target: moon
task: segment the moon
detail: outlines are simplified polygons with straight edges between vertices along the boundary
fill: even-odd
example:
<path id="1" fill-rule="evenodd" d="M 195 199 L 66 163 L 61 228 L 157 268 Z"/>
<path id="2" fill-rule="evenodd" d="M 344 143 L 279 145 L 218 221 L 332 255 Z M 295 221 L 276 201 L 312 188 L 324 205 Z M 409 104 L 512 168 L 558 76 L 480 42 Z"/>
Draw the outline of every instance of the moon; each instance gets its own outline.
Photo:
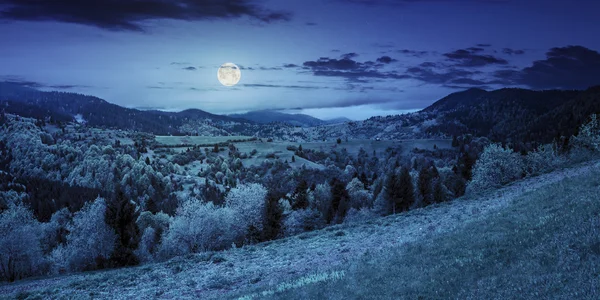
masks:
<path id="1" fill-rule="evenodd" d="M 232 86 L 236 85 L 239 81 L 241 77 L 241 71 L 239 67 L 233 63 L 228 62 L 221 65 L 218 70 L 217 77 L 220 83 L 225 86 Z"/>

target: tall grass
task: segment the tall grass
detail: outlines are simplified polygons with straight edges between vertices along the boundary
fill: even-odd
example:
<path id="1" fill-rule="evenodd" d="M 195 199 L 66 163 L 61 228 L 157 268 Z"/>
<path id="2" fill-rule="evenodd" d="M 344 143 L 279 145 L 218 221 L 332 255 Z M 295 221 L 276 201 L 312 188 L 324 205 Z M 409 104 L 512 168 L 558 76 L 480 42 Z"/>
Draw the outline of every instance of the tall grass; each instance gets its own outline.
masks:
<path id="1" fill-rule="evenodd" d="M 536 299 L 600 299 L 600 172 L 595 171 L 590 174 L 564 180 L 549 187 L 527 193 L 515 199 L 515 203 L 491 217 L 474 221 L 453 232 L 406 245 L 401 248 L 392 248 L 382 254 L 370 254 L 358 259 L 345 270 L 345 276 L 333 281 L 324 281 L 263 295 L 267 299 Z"/>

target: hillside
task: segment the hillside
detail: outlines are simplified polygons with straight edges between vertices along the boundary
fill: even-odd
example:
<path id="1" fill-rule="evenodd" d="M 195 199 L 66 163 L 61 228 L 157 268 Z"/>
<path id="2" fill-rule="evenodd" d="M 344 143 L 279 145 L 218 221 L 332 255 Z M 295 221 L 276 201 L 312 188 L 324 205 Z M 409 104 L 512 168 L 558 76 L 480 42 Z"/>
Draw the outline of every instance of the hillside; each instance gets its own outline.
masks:
<path id="1" fill-rule="evenodd" d="M 259 110 L 257 111 L 251 111 L 241 114 L 230 114 L 229 117 L 239 118 L 262 124 L 277 123 L 286 123 L 294 126 L 307 127 L 312 127 L 321 125 L 336 124 L 352 121 L 350 119 L 343 117 L 327 120 L 323 120 L 304 114 L 297 114 L 285 113 L 275 110 Z"/>
<path id="2" fill-rule="evenodd" d="M 471 89 L 461 92 L 454 93 L 441 99 L 418 113 L 435 119 L 437 124 L 428 127 L 427 131 L 433 134 L 458 135 L 468 133 L 478 136 L 485 136 L 496 142 L 511 142 L 516 144 L 537 143 L 548 143 L 561 136 L 570 136 L 576 133 L 576 128 L 586 121 L 589 115 L 600 112 L 600 85 L 581 91 L 570 90 L 566 91 L 556 90 L 536 91 L 523 89 L 507 88 L 487 92 L 480 89 Z"/>
<path id="3" fill-rule="evenodd" d="M 510 297 L 518 294 L 524 298 L 541 297 L 597 299 L 597 275 L 600 270 L 597 228 L 600 205 L 598 201 L 600 162 L 595 162 L 521 181 L 477 199 L 464 198 L 396 215 L 349 224 L 338 225 L 288 238 L 219 252 L 210 252 L 190 255 L 165 262 L 118 270 L 102 271 L 39 279 L 32 279 L 0 285 L 1 297 L 37 298 L 101 298 L 218 299 L 252 298 L 303 299 L 416 298 L 479 298 Z"/>
<path id="4" fill-rule="evenodd" d="M 45 92 L 8 83 L 0 83 L 0 100 L 3 104 L 2 109 L 7 113 L 12 113 L 27 117 L 50 117 L 59 121 L 75 121 L 74 117 L 78 115 L 89 126 L 139 131 L 165 135 L 191 133 L 180 127 L 191 122 L 198 122 L 209 126 L 211 130 L 225 124 L 247 123 L 247 121 L 209 113 L 198 109 L 191 109 L 178 112 L 146 111 L 122 107 L 108 102 L 97 97 L 73 93 L 59 92 Z M 229 134 L 227 131 L 220 134 Z"/>
<path id="5" fill-rule="evenodd" d="M 486 137 L 495 142 L 512 143 L 516 150 L 531 150 L 541 143 L 549 143 L 561 136 L 568 137 L 576 133 L 577 128 L 586 121 L 589 115 L 600 112 L 600 85 L 581 91 L 572 90 L 566 91 L 555 90 L 539 91 L 510 88 L 488 91 L 480 89 L 470 89 L 448 95 L 419 112 L 400 115 L 373 117 L 363 121 L 347 121 L 340 119 L 325 121 L 303 114 L 288 114 L 272 110 L 264 110 L 226 116 L 213 114 L 199 109 L 190 109 L 179 112 L 143 111 L 121 107 L 96 97 L 64 92 L 43 92 L 7 83 L 0 83 L 0 101 L 5 112 L 18 114 L 26 117 L 47 118 L 62 122 L 72 121 L 77 114 L 89 126 L 149 132 L 158 135 L 185 135 L 224 136 L 240 135 L 261 137 L 294 142 L 304 142 L 343 139 L 376 139 L 393 140 L 423 138 L 450 138 L 456 135 L 469 134 Z"/>

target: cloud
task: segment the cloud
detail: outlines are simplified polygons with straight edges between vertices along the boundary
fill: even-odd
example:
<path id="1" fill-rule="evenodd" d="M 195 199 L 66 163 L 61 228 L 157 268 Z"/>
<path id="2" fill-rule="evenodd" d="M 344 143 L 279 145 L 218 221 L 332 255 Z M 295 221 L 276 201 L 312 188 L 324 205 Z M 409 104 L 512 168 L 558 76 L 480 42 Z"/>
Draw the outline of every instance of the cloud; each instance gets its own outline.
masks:
<path id="1" fill-rule="evenodd" d="M 348 53 L 341 55 L 342 58 L 347 59 L 351 59 L 357 57 L 358 55 L 357 53 L 351 52 L 352 53 Z"/>
<path id="2" fill-rule="evenodd" d="M 524 85 L 534 89 L 585 89 L 591 86 L 600 85 L 600 53 L 582 46 L 567 46 L 565 47 L 556 47 L 549 50 L 546 54 L 546 59 L 542 60 L 534 61 L 532 65 L 521 70 L 500 70 L 495 72 L 494 75 L 498 80 L 507 84 Z"/>
<path id="3" fill-rule="evenodd" d="M 183 68 L 183 70 L 192 71 L 196 71 L 197 69 L 196 67 L 190 66 L 188 67 Z"/>
<path id="4" fill-rule="evenodd" d="M 284 64 L 283 67 L 286 68 L 295 68 L 299 67 L 298 65 L 289 63 L 290 64 Z"/>
<path id="5" fill-rule="evenodd" d="M 472 53 L 476 53 L 485 51 L 485 49 L 480 47 L 470 47 L 465 50 L 467 50 Z"/>
<path id="6" fill-rule="evenodd" d="M 305 25 L 310 26 L 314 26 L 319 25 L 317 23 L 313 22 L 306 22 Z"/>
<path id="7" fill-rule="evenodd" d="M 92 86 L 86 85 L 61 84 L 56 85 L 27 80 L 20 76 L 7 75 L 3 76 L 0 76 L 0 81 L 11 84 L 18 85 L 24 87 L 32 88 L 37 89 L 43 88 L 50 89 L 56 89 L 65 90 L 79 88 L 92 88 Z"/>
<path id="8" fill-rule="evenodd" d="M 52 1 L 30 0 L 0 0 L 0 19 L 26 21 L 52 21 L 81 24 L 98 27 L 104 29 L 122 31 L 145 31 L 143 24 L 146 21 L 164 19 L 193 21 L 209 19 L 229 19 L 247 17 L 267 23 L 275 21 L 288 21 L 291 17 L 291 13 L 280 11 L 271 11 L 254 4 L 249 0 L 175 0 L 171 1 L 157 0 L 68 0 Z"/>
<path id="9" fill-rule="evenodd" d="M 173 62 L 169 65 L 188 65 L 192 63 L 186 62 Z"/>
<path id="10" fill-rule="evenodd" d="M 505 54 L 512 55 L 520 55 L 525 53 L 525 51 L 523 50 L 517 49 L 505 48 L 501 51 Z"/>
<path id="11" fill-rule="evenodd" d="M 392 58 L 388 56 L 383 56 L 379 58 L 376 61 L 381 63 L 388 64 L 392 62 L 398 61 L 397 60 Z"/>
<path id="12" fill-rule="evenodd" d="M 397 50 L 398 53 L 410 56 L 417 57 L 421 57 L 429 54 L 429 52 L 427 51 L 421 51 L 405 49 L 400 49 L 402 50 Z"/>
<path id="13" fill-rule="evenodd" d="M 301 89 L 325 89 L 328 87 L 312 86 L 291 85 L 284 85 L 264 84 L 243 84 L 241 85 L 245 87 L 266 88 L 280 88 Z"/>
<path id="14" fill-rule="evenodd" d="M 283 70 L 283 68 L 281 67 L 266 67 L 262 66 L 260 67 L 259 68 L 259 69 L 264 71 L 271 70 Z"/>
<path id="15" fill-rule="evenodd" d="M 336 52 L 337 53 L 342 51 L 338 49 L 334 49 L 330 51 L 332 52 Z"/>
<path id="16" fill-rule="evenodd" d="M 499 58 L 489 55 L 476 54 L 484 49 L 479 48 L 471 47 L 466 49 L 461 49 L 451 52 L 443 54 L 447 59 L 449 61 L 454 62 L 456 66 L 467 67 L 479 67 L 489 65 L 505 65 L 509 63 L 505 59 Z"/>
<path id="17" fill-rule="evenodd" d="M 484 43 L 480 43 L 475 46 L 480 47 L 489 47 L 493 46 L 490 44 Z"/>
<path id="18" fill-rule="evenodd" d="M 340 2 L 370 6 L 398 6 L 419 3 L 419 2 L 423 3 L 430 2 L 434 3 L 437 2 L 443 3 L 444 2 L 450 2 L 447 0 L 337 0 Z M 507 3 L 511 0 L 453 0 L 453 2 L 466 2 L 486 4 L 494 4 Z"/>
<path id="19" fill-rule="evenodd" d="M 461 69 L 451 68 L 441 72 L 434 71 L 432 68 L 420 67 L 412 67 L 407 69 L 407 73 L 411 75 L 411 79 L 412 78 L 422 81 L 426 83 L 435 84 L 458 83 L 464 83 L 471 80 L 470 77 L 476 74 L 478 74 L 481 72 L 469 71 Z M 473 83 L 476 81 L 470 81 Z"/>
<path id="20" fill-rule="evenodd" d="M 309 70 L 316 76 L 338 77 L 347 79 L 356 82 L 367 82 L 366 78 L 393 79 L 405 79 L 410 77 L 406 75 L 396 73 L 396 71 L 384 72 L 379 69 L 385 64 L 379 64 L 369 61 L 362 63 L 349 58 L 337 59 L 331 59 L 326 57 L 322 57 L 316 61 L 307 61 L 303 63 L 303 69 Z"/>

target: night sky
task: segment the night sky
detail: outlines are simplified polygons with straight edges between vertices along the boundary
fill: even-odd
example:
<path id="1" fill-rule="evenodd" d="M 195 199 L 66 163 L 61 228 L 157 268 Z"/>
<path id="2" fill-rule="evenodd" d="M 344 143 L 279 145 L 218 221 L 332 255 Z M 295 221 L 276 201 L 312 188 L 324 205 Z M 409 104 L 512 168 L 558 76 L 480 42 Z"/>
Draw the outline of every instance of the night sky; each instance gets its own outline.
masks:
<path id="1" fill-rule="evenodd" d="M 230 113 L 261 109 L 292 109 L 326 119 L 342 116 L 357 119 L 421 109 L 450 93 L 472 87 L 493 89 L 505 87 L 583 89 L 600 83 L 600 1 L 590 0 L 348 0 L 288 0 L 256 1 L 234 0 L 86 0 L 0 0 L 0 81 L 9 81 L 46 90 L 60 90 L 95 95 L 113 103 L 128 107 L 174 110 L 197 108 L 216 113 Z M 223 87 L 216 77 L 218 67 L 225 62 L 233 62 L 242 68 L 242 78 L 237 86 Z"/>

